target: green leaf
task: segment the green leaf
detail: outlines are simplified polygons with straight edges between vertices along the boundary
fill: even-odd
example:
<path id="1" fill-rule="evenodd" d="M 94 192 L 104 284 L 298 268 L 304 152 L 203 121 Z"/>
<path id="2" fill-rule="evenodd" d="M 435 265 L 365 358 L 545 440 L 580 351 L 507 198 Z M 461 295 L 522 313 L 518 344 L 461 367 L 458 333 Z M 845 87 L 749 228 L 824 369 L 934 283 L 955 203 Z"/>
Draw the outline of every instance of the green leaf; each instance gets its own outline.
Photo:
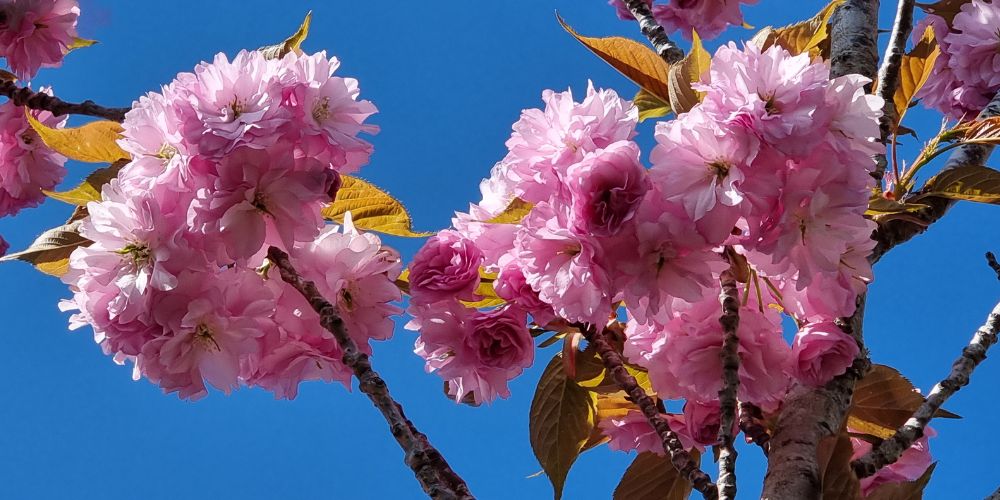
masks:
<path id="1" fill-rule="evenodd" d="M 897 201 L 887 199 L 880 195 L 876 194 L 870 198 L 868 208 L 865 215 L 872 216 L 878 216 L 893 215 L 903 213 L 912 213 L 927 208 L 927 205 L 916 203 L 904 203 Z"/>
<path id="2" fill-rule="evenodd" d="M 703 74 L 709 71 L 711 60 L 711 56 L 704 48 L 698 33 L 692 30 L 692 41 L 691 48 L 683 59 L 675 64 L 670 66 L 668 76 L 669 95 L 668 100 L 673 111 L 678 114 L 688 111 L 701 101 L 703 94 L 693 89 L 692 83 L 699 82 Z"/>
<path id="3" fill-rule="evenodd" d="M 962 200 L 993 204 L 1000 204 L 1000 171 L 983 166 L 965 166 L 944 170 L 926 182 L 923 188 L 921 197 L 932 196 L 942 197 L 957 200 Z"/>
<path id="4" fill-rule="evenodd" d="M 43 142 L 51 149 L 71 159 L 85 162 L 98 163 L 113 163 L 122 159 L 130 160 L 130 155 L 119 147 L 117 142 L 123 129 L 119 123 L 103 120 L 88 123 L 80 127 L 58 129 L 50 128 L 37 120 L 31 113 L 31 109 L 25 108 L 25 112 L 30 125 L 36 131 Z"/>
<path id="5" fill-rule="evenodd" d="M 820 56 L 825 59 L 829 59 L 829 26 L 831 17 L 836 10 L 845 0 L 834 0 L 829 3 L 818 13 L 810 19 L 780 28 L 765 27 L 750 40 L 763 50 L 775 45 L 783 47 L 793 55 L 809 52 L 813 56 Z"/>
<path id="6" fill-rule="evenodd" d="M 301 45 L 308 35 L 311 23 L 311 12 L 309 10 L 297 31 L 282 42 L 278 44 L 262 47 L 258 50 L 268 59 L 279 59 L 291 52 L 301 53 Z"/>
<path id="7" fill-rule="evenodd" d="M 902 122 L 903 117 L 909 108 L 914 97 L 924 85 L 931 74 L 940 51 L 935 38 L 933 27 L 928 26 L 922 37 L 910 52 L 904 55 L 901 62 L 899 84 L 893 97 L 894 104 L 897 115 L 895 120 L 894 129 Z"/>
<path id="8" fill-rule="evenodd" d="M 594 399 L 590 392 L 580 387 L 566 377 L 561 357 L 557 355 L 549 363 L 541 376 L 532 401 L 529 414 L 529 433 L 532 450 L 553 486 L 555 499 L 560 500 L 568 472 L 590 438 L 595 424 L 595 414 Z"/>
<path id="9" fill-rule="evenodd" d="M 665 116 L 671 112 L 670 104 L 662 100 L 656 96 L 642 89 L 633 97 L 633 103 L 637 108 L 639 112 L 639 121 L 642 122 L 648 119 Z"/>
<path id="10" fill-rule="evenodd" d="M 884 483 L 873 490 L 866 498 L 866 500 L 922 500 L 924 490 L 929 482 L 937 463 L 932 463 L 919 478 L 913 481 Z"/>
<path id="11" fill-rule="evenodd" d="M 335 200 L 324 208 L 321 213 L 327 219 L 343 224 L 345 212 L 351 212 L 353 223 L 358 228 L 403 237 L 424 237 L 433 234 L 428 232 L 413 232 L 410 216 L 403 205 L 386 192 L 371 184 L 358 178 L 345 175 L 341 177 L 342 183 Z"/>
<path id="12" fill-rule="evenodd" d="M 613 494 L 613 500 L 684 500 L 688 498 L 692 490 L 691 483 L 681 476 L 668 458 L 649 452 L 644 452 L 639 454 L 625 472 Z M 700 457 L 697 451 L 690 452 L 695 463 L 699 463 Z"/>
<path id="13" fill-rule="evenodd" d="M 519 224 L 530 212 L 534 205 L 519 198 L 514 198 L 502 212 L 494 217 L 484 222 L 488 223 L 503 224 Z"/>
<path id="14" fill-rule="evenodd" d="M 883 428 L 880 434 L 872 434 L 881 436 L 902 426 L 924 401 L 924 397 L 920 394 L 910 381 L 893 368 L 883 365 L 874 365 L 872 371 L 856 384 L 852 407 L 849 413 L 849 418 Z M 938 418 L 960 418 L 959 416 L 942 409 L 934 415 Z M 856 429 L 863 432 L 868 432 L 864 429 Z"/>
<path id="15" fill-rule="evenodd" d="M 83 206 L 92 201 L 97 202 L 101 201 L 101 191 L 102 187 L 116 177 L 121 168 L 128 162 L 125 160 L 120 160 L 111 165 L 94 171 L 79 185 L 75 188 L 68 191 L 61 192 L 43 191 L 48 197 L 73 205 L 79 206 Z"/>
<path id="16" fill-rule="evenodd" d="M 0 258 L 0 262 L 18 260 L 30 263 L 43 273 L 58 277 L 67 272 L 69 256 L 76 248 L 88 245 L 92 242 L 79 234 L 79 228 L 81 221 L 77 220 L 58 227 L 47 230 L 41 235 L 26 249 L 18 252 L 12 253 Z"/>
<path id="17" fill-rule="evenodd" d="M 100 43 L 96 40 L 87 39 L 78 37 L 74 37 L 70 45 L 67 46 L 67 52 L 82 48 L 89 47 Z"/>
<path id="18" fill-rule="evenodd" d="M 582 36 L 572 28 L 557 14 L 557 18 L 561 26 L 571 35 L 591 51 L 646 91 L 664 101 L 669 101 L 668 76 L 668 66 L 664 60 L 651 49 L 645 45 L 627 38 L 617 37 L 598 38 Z"/>

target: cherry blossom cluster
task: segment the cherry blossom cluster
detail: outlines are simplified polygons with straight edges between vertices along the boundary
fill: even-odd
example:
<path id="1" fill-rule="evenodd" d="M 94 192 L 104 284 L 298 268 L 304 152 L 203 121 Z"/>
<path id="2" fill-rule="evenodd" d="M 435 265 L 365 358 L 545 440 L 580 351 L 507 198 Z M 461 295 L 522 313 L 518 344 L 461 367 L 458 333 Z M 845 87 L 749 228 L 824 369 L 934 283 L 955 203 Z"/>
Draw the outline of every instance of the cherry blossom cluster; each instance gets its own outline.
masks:
<path id="1" fill-rule="evenodd" d="M 581 103 L 569 92 L 544 92 L 545 108 L 525 110 L 506 145 L 510 151 L 482 184 L 483 200 L 452 220 L 454 227 L 431 238 L 415 257 L 410 271 L 412 329 L 420 331 L 416 352 L 427 360 L 427 368 L 447 379 L 454 398 L 481 401 L 507 395 L 507 382 L 532 361 L 525 315 L 540 329 L 559 324 L 585 324 L 600 328 L 627 314 L 625 354 L 629 361 L 648 370 L 655 391 L 661 398 L 688 400 L 687 414 L 671 417 L 689 422 L 691 443 L 714 443 L 705 422 L 718 422 L 718 392 L 721 386 L 720 274 L 732 265 L 722 256 L 726 246 L 748 263 L 742 288 L 739 331 L 740 378 L 739 399 L 774 411 L 793 382 L 817 386 L 848 369 L 859 346 L 833 322 L 854 312 L 856 299 L 871 279 L 872 222 L 864 218 L 872 187 L 872 156 L 884 151 L 877 139 L 882 100 L 864 92 L 868 80 L 855 74 L 831 80 L 827 64 L 774 47 L 767 50 L 730 44 L 719 49 L 697 90 L 704 93 L 704 102 L 671 121 L 657 123 L 650 169 L 643 166 L 636 136 L 637 109 L 612 91 L 589 88 Z M 493 289 L 507 304 L 485 312 L 470 305 L 485 276 L 494 276 Z M 791 346 L 783 339 L 781 310 L 801 327 Z M 509 207 L 531 206 L 521 220 L 501 221 Z M 479 331 L 476 322 L 503 316 L 503 327 Z M 606 423 L 607 429 L 635 429 L 640 419 Z"/>
<path id="2" fill-rule="evenodd" d="M 356 231 L 348 214 L 342 227 L 324 225 L 319 210 L 335 196 L 341 174 L 353 172 L 367 162 L 373 147 L 357 135 L 362 132 L 373 133 L 378 129 L 363 122 L 377 110 L 370 102 L 358 99 L 357 80 L 332 76 L 340 63 L 323 52 L 311 55 L 291 53 L 279 59 L 268 59 L 260 52 L 242 51 L 231 60 L 221 54 L 135 102 L 125 119 L 121 146 L 133 157 L 103 189 L 101 202 L 90 202 L 79 232 L 94 243 L 73 252 L 64 280 L 74 293 L 61 307 L 80 311 L 71 318 L 71 327 L 92 325 L 97 343 L 118 362 L 132 361 L 135 378 L 144 377 L 185 399 L 205 396 L 207 384 L 227 393 L 242 384 L 260 386 L 288 399 L 296 396 L 299 381 L 319 379 L 350 384 L 351 371 L 341 364 L 341 350 L 332 335 L 320 327 L 319 318 L 302 296 L 279 279 L 267 279 L 266 249 L 272 244 L 288 251 L 300 272 L 337 306 L 352 337 L 370 353 L 369 339 L 387 339 L 393 332 L 390 316 L 402 311 L 390 303 L 402 299 L 394 281 L 402 270 L 399 255 L 373 235 Z"/>
<path id="3" fill-rule="evenodd" d="M 1 0 L 0 5 L 0 56 L 6 59 L 8 67 L 20 80 L 31 80 L 41 67 L 58 67 L 77 37 L 76 27 L 80 11 L 77 0 Z"/>
<path id="4" fill-rule="evenodd" d="M 997 33 L 1000 22 L 1000 3 L 981 0 L 973 0 L 964 4 L 954 17 L 950 26 L 944 18 L 930 14 L 920 22 L 913 32 L 914 38 L 920 38 L 928 25 L 932 27 L 941 52 L 925 85 L 917 95 L 927 107 L 937 109 L 949 117 L 957 120 L 974 118 L 994 97 L 1000 89 L 1000 38 Z"/>
<path id="5" fill-rule="evenodd" d="M 13 216 L 23 209 L 37 206 L 45 200 L 42 190 L 52 190 L 64 178 L 66 171 L 64 167 L 66 158 L 47 147 L 29 123 L 24 108 L 7 101 L 0 106 L 0 217 Z M 50 128 L 62 128 L 66 121 L 65 117 L 55 117 L 49 111 L 31 110 L 32 117 Z M 52 94 L 47 88 L 41 91 Z"/>
<path id="6" fill-rule="evenodd" d="M 730 26 L 741 26 L 745 24 L 741 8 L 741 4 L 754 4 L 758 0 L 669 0 L 663 3 L 654 3 L 654 0 L 643 0 L 650 8 L 655 19 L 668 33 L 679 32 L 687 40 L 692 40 L 692 31 L 696 31 L 701 38 L 708 39 L 715 38 Z M 615 6 L 618 17 L 624 20 L 635 20 L 623 0 L 609 0 L 609 5 Z"/>

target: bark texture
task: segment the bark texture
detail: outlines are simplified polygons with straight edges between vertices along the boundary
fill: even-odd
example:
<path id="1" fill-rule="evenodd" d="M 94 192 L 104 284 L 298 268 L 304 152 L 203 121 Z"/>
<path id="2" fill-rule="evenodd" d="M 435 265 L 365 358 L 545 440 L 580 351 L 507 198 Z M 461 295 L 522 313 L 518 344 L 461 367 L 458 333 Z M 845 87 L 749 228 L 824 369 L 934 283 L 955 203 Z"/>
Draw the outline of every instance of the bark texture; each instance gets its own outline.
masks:
<path id="1" fill-rule="evenodd" d="M 650 42 L 653 46 L 655 50 L 667 64 L 673 64 L 684 58 L 684 50 L 670 40 L 664 29 L 655 19 L 648 4 L 642 0 L 625 0 L 625 3 L 629 10 L 638 22 L 642 33 Z"/>
<path id="2" fill-rule="evenodd" d="M 913 27 L 913 16 L 915 0 L 899 0 L 894 24 L 890 37 L 890 42 L 882 64 L 879 69 L 877 81 L 876 94 L 884 100 L 883 113 L 879 122 L 882 142 L 886 143 L 891 131 L 892 125 L 897 119 L 899 112 L 895 106 L 893 98 L 899 85 L 901 65 L 907 42 Z M 886 155 L 882 154 L 876 158 L 876 167 L 872 175 L 880 186 L 888 163 Z"/>
<path id="3" fill-rule="evenodd" d="M 718 463 L 719 472 L 717 484 L 720 499 L 735 499 L 737 489 L 735 469 L 737 454 L 734 444 L 733 430 L 737 411 L 737 394 L 740 383 L 739 378 L 740 361 L 738 352 L 739 342 L 737 334 L 740 303 L 736 279 L 732 267 L 722 272 L 720 278 L 721 286 L 720 301 L 722 308 L 722 314 L 719 319 L 723 333 L 723 343 L 721 352 L 723 387 L 718 393 L 720 401 L 720 425 L 718 437 L 719 458 Z"/>
<path id="4" fill-rule="evenodd" d="M 75 114 L 97 117 L 122 123 L 126 114 L 131 108 L 110 108 L 99 105 L 89 100 L 79 103 L 70 103 L 42 92 L 37 92 L 25 87 L 20 87 L 13 81 L 0 81 L 0 94 L 7 97 L 16 105 L 38 110 L 46 110 L 57 116 Z"/>

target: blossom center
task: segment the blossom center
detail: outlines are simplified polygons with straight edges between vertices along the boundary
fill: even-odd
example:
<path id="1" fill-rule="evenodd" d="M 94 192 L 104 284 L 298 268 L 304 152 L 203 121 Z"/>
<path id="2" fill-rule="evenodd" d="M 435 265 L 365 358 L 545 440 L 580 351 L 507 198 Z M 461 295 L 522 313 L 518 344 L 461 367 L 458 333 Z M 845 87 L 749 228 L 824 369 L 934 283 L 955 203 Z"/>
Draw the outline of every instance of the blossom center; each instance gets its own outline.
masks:
<path id="1" fill-rule="evenodd" d="M 758 95 L 765 104 L 765 111 L 770 115 L 774 115 L 782 113 L 777 103 L 773 94 L 765 96 L 763 95 Z"/>
<path id="2" fill-rule="evenodd" d="M 579 255 L 582 251 L 582 247 L 580 243 L 573 243 L 568 245 L 562 250 L 558 253 L 563 255 L 574 256 Z"/>
<path id="3" fill-rule="evenodd" d="M 168 160 L 173 158 L 178 152 L 177 148 L 169 144 L 164 143 L 156 154 L 156 157 L 164 160 Z"/>
<path id="4" fill-rule="evenodd" d="M 130 243 L 117 252 L 122 255 L 133 263 L 137 268 L 145 265 L 150 260 L 151 254 L 149 247 L 147 245 L 139 243 Z"/>
<path id="5" fill-rule="evenodd" d="M 721 181 L 727 177 L 732 166 L 729 162 L 721 158 L 712 162 L 707 165 L 709 171 L 714 174 L 717 179 Z"/>
<path id="6" fill-rule="evenodd" d="M 234 121 L 240 117 L 244 113 L 245 109 L 245 104 L 241 102 L 238 98 L 234 98 L 232 102 L 228 105 L 232 115 L 232 120 Z"/>
<path id="7" fill-rule="evenodd" d="M 199 323 L 195 329 L 193 336 L 194 343 L 203 349 L 208 350 L 214 350 L 221 351 L 221 347 L 215 339 L 211 328 L 204 323 Z"/>
<path id="8" fill-rule="evenodd" d="M 321 123 L 325 121 L 330 115 L 329 103 L 330 101 L 329 97 L 324 97 L 318 101 L 312 110 L 312 116 L 316 122 Z"/>
<path id="9" fill-rule="evenodd" d="M 268 209 L 269 197 L 266 193 L 260 190 L 257 190 L 251 203 L 252 206 L 259 211 L 265 213 L 269 213 Z"/>
<path id="10" fill-rule="evenodd" d="M 342 309 L 350 313 L 354 308 L 354 301 L 353 296 L 349 288 L 345 287 L 340 293 L 341 303 Z"/>

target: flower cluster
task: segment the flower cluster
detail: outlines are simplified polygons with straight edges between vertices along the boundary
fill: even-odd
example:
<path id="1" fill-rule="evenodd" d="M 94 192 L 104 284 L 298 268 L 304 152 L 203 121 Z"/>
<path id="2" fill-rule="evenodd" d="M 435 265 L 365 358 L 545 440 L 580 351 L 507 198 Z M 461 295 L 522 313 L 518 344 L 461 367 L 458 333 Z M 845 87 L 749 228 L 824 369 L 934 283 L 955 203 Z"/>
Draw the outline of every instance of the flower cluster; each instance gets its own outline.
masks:
<path id="1" fill-rule="evenodd" d="M 62 307 L 80 310 L 71 319 L 72 327 L 90 324 L 102 349 L 118 362 L 133 361 L 135 377 L 143 376 L 184 398 L 205 396 L 207 383 L 227 393 L 243 382 L 273 390 L 278 397 L 295 397 L 299 381 L 317 379 L 349 382 L 350 372 L 341 363 L 341 351 L 333 336 L 319 327 L 318 316 L 296 291 L 279 280 L 267 279 L 266 248 L 272 244 L 288 251 L 305 279 L 314 280 L 322 293 L 335 303 L 356 343 L 368 350 L 368 339 L 386 339 L 393 333 L 389 316 L 402 312 L 390 303 L 402 298 L 394 283 L 401 270 L 400 257 L 373 235 L 357 232 L 348 217 L 342 228 L 324 226 L 319 210 L 335 196 L 341 174 L 355 171 L 366 163 L 373 147 L 357 135 L 378 130 L 363 122 L 377 110 L 369 101 L 358 100 L 357 80 L 332 76 L 339 63 L 322 52 L 311 55 L 291 53 L 280 59 L 267 59 L 262 53 L 242 51 L 230 61 L 223 53 L 135 103 L 125 119 L 122 146 L 133 158 L 103 190 L 101 202 L 89 202 L 80 233 L 94 243 L 73 252 L 65 279 L 74 294 Z"/>
<path id="2" fill-rule="evenodd" d="M 5 58 L 10 69 L 19 79 L 30 81 L 41 67 L 58 67 L 77 37 L 76 26 L 80 11 L 77 0 L 5 0 L 0 3 L 0 56 Z"/>
<path id="3" fill-rule="evenodd" d="M 45 200 L 42 190 L 52 190 L 64 178 L 66 171 L 64 167 L 66 158 L 47 147 L 29 123 L 23 107 L 17 106 L 8 101 L 0 106 L 0 217 L 15 215 L 22 209 L 37 206 Z M 64 126 L 66 119 L 55 117 L 48 111 L 31 110 L 31 114 L 38 121 L 51 128 L 60 128 Z M 51 93 L 46 88 L 41 91 Z"/>
<path id="4" fill-rule="evenodd" d="M 924 429 L 924 435 L 903 452 L 897 461 L 880 469 L 874 475 L 861 479 L 860 483 L 862 495 L 866 497 L 883 484 L 914 481 L 921 477 L 932 464 L 932 457 L 930 453 L 929 438 L 935 437 L 937 433 L 932 427 L 928 426 Z M 864 439 L 856 438 L 850 438 L 853 449 L 852 460 L 858 459 L 868 453 L 872 448 L 872 444 Z M 856 431 L 848 427 L 848 432 Z"/>
<path id="5" fill-rule="evenodd" d="M 942 17 L 930 15 L 923 19 L 914 30 L 914 38 L 920 38 L 928 26 L 932 28 L 941 51 L 927 82 L 917 95 L 926 107 L 937 109 L 952 119 L 971 119 L 983 109 L 995 96 L 1000 89 L 1000 39 L 997 35 L 997 28 L 1000 24 L 1000 3 L 982 0 L 973 0 L 962 5 L 950 24 Z"/>
<path id="6" fill-rule="evenodd" d="M 670 0 L 663 4 L 654 4 L 654 0 L 642 0 L 650 7 L 655 19 L 668 33 L 679 32 L 685 39 L 692 40 L 692 31 L 696 31 L 700 37 L 707 39 L 715 38 L 730 26 L 741 26 L 745 24 L 741 10 L 741 4 L 754 4 L 758 0 Z M 624 0 L 609 0 L 608 4 L 615 7 L 619 18 L 626 20 L 634 20 L 633 16 L 625 4 Z"/>
<path id="7" fill-rule="evenodd" d="M 589 88 L 581 103 L 569 92 L 544 92 L 545 109 L 524 110 L 507 144 L 509 152 L 481 185 L 484 200 L 454 218 L 453 227 L 430 239 L 415 257 L 410 277 L 413 300 L 411 329 L 420 330 L 416 351 L 427 360 L 428 370 L 439 370 L 458 399 L 471 396 L 478 402 L 506 393 L 506 382 L 531 361 L 524 315 L 540 328 L 587 324 L 600 329 L 625 314 L 628 318 L 624 353 L 630 362 L 647 369 L 656 394 L 665 399 L 686 399 L 690 408 L 716 408 L 721 384 L 720 274 L 732 265 L 723 257 L 723 248 L 731 248 L 733 266 L 744 266 L 739 329 L 740 399 L 770 411 L 777 408 L 792 382 L 819 386 L 847 369 L 859 347 L 832 322 L 855 312 L 855 300 L 871 279 L 872 223 L 864 218 L 872 186 L 873 155 L 884 151 L 877 141 L 881 99 L 864 93 L 865 78 L 853 75 L 831 80 L 828 65 L 774 46 L 764 52 L 752 44 L 741 49 L 732 44 L 720 48 L 698 88 L 705 101 L 673 120 L 657 124 L 650 168 L 644 167 L 634 138 L 638 111 L 612 91 Z M 504 315 L 503 328 L 495 328 L 488 358 L 466 355 L 466 344 L 482 344 L 474 330 L 475 317 Z M 486 283 L 483 276 L 490 276 L 496 295 L 507 301 L 499 309 L 482 311 L 469 304 Z M 792 347 L 783 339 L 780 310 L 791 316 L 801 327 Z M 604 427 L 619 431 L 643 427 L 625 417 Z M 689 441 L 707 444 L 700 429 L 708 417 L 700 415 Z M 517 208 L 526 212 L 520 220 L 502 220 Z M 639 442 L 642 436 L 633 435 L 617 442 Z"/>

